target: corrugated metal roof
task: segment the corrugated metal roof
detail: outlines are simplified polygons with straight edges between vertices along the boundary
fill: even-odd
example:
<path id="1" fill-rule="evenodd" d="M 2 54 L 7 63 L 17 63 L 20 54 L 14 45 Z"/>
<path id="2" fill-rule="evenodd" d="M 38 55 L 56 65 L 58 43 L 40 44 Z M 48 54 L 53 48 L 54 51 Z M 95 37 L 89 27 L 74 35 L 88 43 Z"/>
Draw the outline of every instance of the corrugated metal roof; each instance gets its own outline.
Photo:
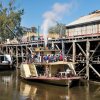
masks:
<path id="1" fill-rule="evenodd" d="M 66 26 L 70 26 L 77 25 L 90 22 L 94 21 L 98 21 L 99 20 L 100 22 L 100 10 L 97 10 L 85 16 L 81 17 L 78 19 L 66 25 Z"/>

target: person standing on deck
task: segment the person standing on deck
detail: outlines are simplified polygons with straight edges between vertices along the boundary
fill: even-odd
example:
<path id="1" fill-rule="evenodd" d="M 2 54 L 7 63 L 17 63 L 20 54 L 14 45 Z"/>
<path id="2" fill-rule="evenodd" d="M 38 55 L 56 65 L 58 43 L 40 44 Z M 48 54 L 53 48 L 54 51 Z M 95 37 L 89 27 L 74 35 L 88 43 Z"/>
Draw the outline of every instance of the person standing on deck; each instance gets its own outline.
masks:
<path id="1" fill-rule="evenodd" d="M 59 59 L 61 61 L 63 61 L 63 55 L 61 53 Z"/>
<path id="2" fill-rule="evenodd" d="M 28 63 L 30 63 L 32 58 L 31 53 L 28 53 L 27 55 L 27 59 Z"/>
<path id="3" fill-rule="evenodd" d="M 59 60 L 62 61 L 63 61 L 63 55 L 61 50 L 60 53 Z"/>

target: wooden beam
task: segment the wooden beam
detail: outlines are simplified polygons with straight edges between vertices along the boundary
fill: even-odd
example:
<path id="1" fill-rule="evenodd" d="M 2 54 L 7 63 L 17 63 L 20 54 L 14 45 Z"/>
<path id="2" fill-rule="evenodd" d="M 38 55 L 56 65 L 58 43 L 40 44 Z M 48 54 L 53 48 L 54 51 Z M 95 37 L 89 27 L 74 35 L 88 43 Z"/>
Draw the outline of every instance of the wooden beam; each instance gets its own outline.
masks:
<path id="1" fill-rule="evenodd" d="M 55 47 L 56 46 L 59 51 L 60 49 L 56 43 Z"/>
<path id="2" fill-rule="evenodd" d="M 95 53 L 98 48 L 100 45 L 100 44 L 99 42 L 95 49 L 93 53 L 91 55 L 89 59 L 90 60 Z"/>
<path id="3" fill-rule="evenodd" d="M 72 48 L 72 45 L 71 45 L 66 55 L 68 55 Z"/>
<path id="4" fill-rule="evenodd" d="M 93 67 L 90 63 L 89 66 L 100 78 L 100 74 L 96 69 L 95 71 L 95 67 L 94 69 Z"/>
<path id="5" fill-rule="evenodd" d="M 86 69 L 86 67 L 85 67 L 80 71 L 79 71 L 77 75 L 78 75 Z"/>
<path id="6" fill-rule="evenodd" d="M 85 57 L 86 57 L 86 54 L 80 45 L 77 43 L 78 46 L 80 50 L 81 50 Z"/>

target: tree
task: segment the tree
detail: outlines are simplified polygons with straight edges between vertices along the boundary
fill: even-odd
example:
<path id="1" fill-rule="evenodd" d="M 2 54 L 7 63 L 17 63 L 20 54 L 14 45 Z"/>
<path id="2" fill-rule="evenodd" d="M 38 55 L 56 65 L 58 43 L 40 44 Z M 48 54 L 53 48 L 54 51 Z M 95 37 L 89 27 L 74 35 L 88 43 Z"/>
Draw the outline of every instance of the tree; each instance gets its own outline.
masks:
<path id="1" fill-rule="evenodd" d="M 23 9 L 18 10 L 15 6 L 14 3 L 15 5 L 15 0 L 10 0 L 8 4 L 8 6 L 4 7 L 1 1 L 0 6 L 0 36 L 4 42 L 7 38 L 12 39 L 17 36 L 20 35 L 22 35 L 22 29 L 20 25 L 21 21 L 21 16 L 23 15 L 24 11 Z"/>
<path id="2" fill-rule="evenodd" d="M 59 34 L 60 36 L 65 35 L 65 31 L 66 29 L 64 24 L 58 23 L 56 23 L 58 24 L 54 26 L 49 28 L 48 32 L 51 34 Z"/>

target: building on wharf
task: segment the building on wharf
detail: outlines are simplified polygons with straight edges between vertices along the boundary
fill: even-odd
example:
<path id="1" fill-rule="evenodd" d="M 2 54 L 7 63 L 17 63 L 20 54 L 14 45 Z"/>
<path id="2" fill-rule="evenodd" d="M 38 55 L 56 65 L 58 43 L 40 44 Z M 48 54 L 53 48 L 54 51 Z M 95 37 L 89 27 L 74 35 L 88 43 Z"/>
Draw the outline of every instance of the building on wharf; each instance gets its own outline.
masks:
<path id="1" fill-rule="evenodd" d="M 61 50 L 64 57 L 65 55 L 67 59 L 67 61 L 72 61 L 73 63 L 77 62 L 75 66 L 75 67 L 77 74 L 78 75 L 83 76 L 88 80 L 93 79 L 91 80 L 96 80 L 100 81 L 100 67 L 99 69 L 100 63 L 100 10 L 97 10 L 93 12 L 88 14 L 88 15 L 81 17 L 73 22 L 66 25 L 66 36 L 63 38 L 48 39 L 48 47 L 51 46 L 52 46 L 52 44 Z M 43 47 L 44 45 L 44 40 L 40 39 L 41 40 L 32 40 L 27 42 L 23 42 L 11 44 L 4 44 L 0 46 L 0 50 L 5 53 L 10 53 L 13 57 L 18 67 L 18 63 L 22 62 L 26 57 L 27 59 L 27 55 L 33 51 L 35 47 Z"/>

